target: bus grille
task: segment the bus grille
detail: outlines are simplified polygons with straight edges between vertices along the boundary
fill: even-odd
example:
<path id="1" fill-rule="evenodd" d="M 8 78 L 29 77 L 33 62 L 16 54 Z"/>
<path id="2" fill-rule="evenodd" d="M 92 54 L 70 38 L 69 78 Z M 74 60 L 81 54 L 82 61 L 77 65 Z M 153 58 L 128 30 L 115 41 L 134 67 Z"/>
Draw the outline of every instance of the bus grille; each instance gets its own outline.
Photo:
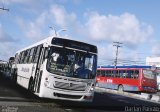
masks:
<path id="1" fill-rule="evenodd" d="M 80 84 L 68 83 L 55 81 L 55 83 L 54 87 L 57 88 L 69 90 L 80 91 L 85 91 L 86 87 L 86 85 L 84 84 Z"/>

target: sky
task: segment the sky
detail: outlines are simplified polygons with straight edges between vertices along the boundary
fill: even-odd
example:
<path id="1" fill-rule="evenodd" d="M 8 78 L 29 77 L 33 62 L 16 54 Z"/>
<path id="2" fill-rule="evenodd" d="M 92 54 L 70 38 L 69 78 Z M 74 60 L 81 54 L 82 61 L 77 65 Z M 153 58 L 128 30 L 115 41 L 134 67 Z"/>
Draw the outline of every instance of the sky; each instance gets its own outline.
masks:
<path id="1" fill-rule="evenodd" d="M 119 47 L 118 58 L 118 64 L 124 64 L 122 65 L 133 64 L 145 64 L 146 57 L 151 56 L 160 56 L 160 21 L 160 12 L 159 14 L 160 6 L 160 0 L 95 0 L 0 0 L 0 7 L 8 9 L 10 11 L 0 10 L 0 60 L 8 61 L 9 57 L 14 56 L 16 51 L 48 37 L 49 36 L 55 36 L 54 28 L 62 38 L 68 38 L 93 44 L 98 47 L 98 65 L 109 65 L 113 64 L 116 54 L 116 48 L 112 42 L 122 42 L 121 47 Z M 64 29 L 67 31 L 62 31 Z M 49 28 L 51 27 L 54 29 Z"/>

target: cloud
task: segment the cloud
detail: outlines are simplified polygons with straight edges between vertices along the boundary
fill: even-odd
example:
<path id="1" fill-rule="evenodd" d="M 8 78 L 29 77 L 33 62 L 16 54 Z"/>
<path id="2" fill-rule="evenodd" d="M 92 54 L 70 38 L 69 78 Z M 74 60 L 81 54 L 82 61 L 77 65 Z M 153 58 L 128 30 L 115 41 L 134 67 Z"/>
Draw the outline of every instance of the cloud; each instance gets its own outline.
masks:
<path id="1" fill-rule="evenodd" d="M 17 18 L 17 22 L 20 27 L 20 28 L 24 34 L 25 36 L 26 37 L 31 40 L 37 40 L 41 39 L 44 34 L 44 31 L 43 30 L 46 26 L 47 28 L 49 27 L 45 24 L 47 19 L 47 14 L 48 13 L 44 12 L 42 13 L 34 20 L 26 21 L 25 19 L 21 18 Z"/>
<path id="2" fill-rule="evenodd" d="M 97 46 L 98 48 L 98 65 L 103 65 L 107 63 L 108 64 L 113 64 L 115 55 L 115 50 L 112 44 L 99 43 Z"/>
<path id="3" fill-rule="evenodd" d="M 52 6 L 51 6 L 50 10 L 50 14 L 54 16 L 53 17 L 55 21 L 56 24 L 61 27 L 67 27 L 72 24 L 76 23 L 77 19 L 76 14 L 74 13 L 67 13 L 67 12 L 63 6 L 59 5 L 54 5 Z"/>
<path id="4" fill-rule="evenodd" d="M 37 41 L 49 35 L 53 35 L 55 31 L 54 32 L 54 28 L 58 33 L 59 29 L 64 29 L 68 30 L 72 32 L 76 32 L 78 28 L 77 27 L 81 26 L 78 22 L 76 18 L 76 14 L 74 13 L 67 13 L 67 12 L 63 6 L 55 4 L 56 5 L 52 5 L 49 9 L 45 10 L 44 10 L 34 19 L 29 21 L 24 18 L 18 17 L 17 22 L 25 36 L 26 37 L 31 40 Z M 53 29 L 49 29 L 49 27 L 53 27 Z M 48 31 L 49 33 L 46 32 Z"/>
<path id="5" fill-rule="evenodd" d="M 144 23 L 139 21 L 134 14 L 126 13 L 123 14 L 119 16 L 109 15 L 101 15 L 96 12 L 88 14 L 88 20 L 85 25 L 85 28 L 86 26 L 88 36 L 95 40 L 100 41 L 118 41 L 123 42 L 127 44 L 129 44 L 133 46 L 139 44 L 137 43 L 142 43 L 146 40 L 151 36 L 153 32 L 153 28 L 149 25 L 145 24 Z"/>
<path id="6" fill-rule="evenodd" d="M 84 19 L 82 15 L 83 22 L 78 18 L 76 13 L 72 12 L 68 12 L 64 7 L 64 6 L 56 4 L 52 4 L 48 9 L 43 10 L 38 16 L 32 20 L 25 20 L 25 18 L 19 18 L 17 19 L 18 23 L 21 28 L 22 31 L 27 38 L 31 40 L 37 41 L 41 39 L 46 37 L 47 34 L 53 34 L 55 30 L 51 30 L 47 27 L 49 26 L 53 27 L 57 30 L 62 28 L 67 29 L 67 33 L 69 31 L 72 39 L 73 38 L 82 37 L 81 41 L 82 40 L 86 42 L 93 43 L 98 46 L 100 63 L 101 62 L 110 61 L 106 63 L 112 64 L 115 57 L 115 47 L 113 47 L 112 42 L 115 41 L 119 41 L 124 43 L 123 46 L 123 50 L 126 47 L 132 48 L 132 53 L 130 53 L 126 54 L 122 52 L 119 54 L 119 58 L 123 59 L 125 58 L 129 58 L 135 60 L 139 58 L 136 54 L 137 53 L 134 48 L 138 48 L 142 43 L 146 42 L 146 40 L 150 40 L 152 35 L 154 31 L 151 25 L 149 25 L 141 21 L 133 14 L 128 13 L 124 13 L 120 15 L 102 15 L 97 12 L 91 12 L 85 13 L 85 17 Z M 92 40 L 96 40 L 96 42 L 94 41 Z M 103 45 L 102 43 L 98 42 L 103 42 Z"/>

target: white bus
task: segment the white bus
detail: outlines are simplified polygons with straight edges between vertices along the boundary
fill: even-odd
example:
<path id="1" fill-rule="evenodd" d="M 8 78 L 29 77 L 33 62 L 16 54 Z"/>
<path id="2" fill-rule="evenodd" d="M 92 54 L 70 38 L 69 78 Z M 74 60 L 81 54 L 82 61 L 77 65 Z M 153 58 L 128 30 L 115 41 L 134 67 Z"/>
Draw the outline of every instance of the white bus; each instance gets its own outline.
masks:
<path id="1" fill-rule="evenodd" d="M 16 52 L 15 58 L 14 62 L 12 66 L 12 79 L 17 83 L 35 94 L 40 97 L 46 98 L 57 99 L 77 101 L 87 101 L 92 102 L 94 95 L 94 89 L 96 81 L 95 78 L 96 78 L 97 58 L 97 47 L 93 45 L 86 43 L 73 40 L 55 37 L 50 37 L 23 49 Z"/>

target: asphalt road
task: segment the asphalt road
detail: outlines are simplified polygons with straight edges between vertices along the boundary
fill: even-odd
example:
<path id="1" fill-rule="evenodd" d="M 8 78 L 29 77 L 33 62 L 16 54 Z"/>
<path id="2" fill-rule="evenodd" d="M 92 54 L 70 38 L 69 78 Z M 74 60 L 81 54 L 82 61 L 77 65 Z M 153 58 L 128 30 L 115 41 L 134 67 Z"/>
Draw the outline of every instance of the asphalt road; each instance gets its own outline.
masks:
<path id="1" fill-rule="evenodd" d="M 0 111 L 5 112 L 95 112 L 116 111 L 138 111 L 134 109 L 139 109 L 139 111 L 152 111 L 150 110 L 156 109 L 153 111 L 160 111 L 160 104 L 146 101 L 127 97 L 110 93 L 98 92 L 95 93 L 95 97 L 92 103 L 77 102 L 67 101 L 57 100 L 43 99 L 39 98 L 31 93 L 29 92 L 25 89 L 17 85 L 13 84 L 10 80 L 5 78 L 0 74 Z"/>

